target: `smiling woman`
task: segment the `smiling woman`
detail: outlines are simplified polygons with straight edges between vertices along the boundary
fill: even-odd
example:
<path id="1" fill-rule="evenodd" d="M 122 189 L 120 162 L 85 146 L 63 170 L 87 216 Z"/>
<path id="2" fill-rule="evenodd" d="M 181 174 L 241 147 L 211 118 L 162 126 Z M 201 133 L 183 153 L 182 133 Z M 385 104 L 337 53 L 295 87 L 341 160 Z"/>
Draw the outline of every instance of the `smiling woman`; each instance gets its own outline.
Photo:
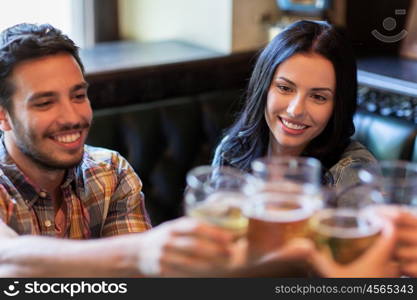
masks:
<path id="1" fill-rule="evenodd" d="M 291 25 L 272 40 L 260 54 L 252 74 L 246 95 L 246 101 L 238 118 L 232 127 L 227 130 L 224 138 L 216 150 L 212 165 L 229 165 L 249 172 L 252 161 L 261 156 L 307 156 L 319 159 L 323 166 L 322 182 L 329 185 L 350 186 L 359 181 L 352 169 L 357 165 L 373 164 L 377 161 L 364 146 L 350 139 L 354 132 L 353 116 L 356 109 L 356 63 L 350 46 L 346 41 L 332 26 L 324 22 L 300 21 Z"/>
<path id="2" fill-rule="evenodd" d="M 300 54 L 295 55 L 284 62 L 278 67 L 273 79 L 267 95 L 267 101 L 265 113 L 265 118 L 273 138 L 270 138 L 269 152 L 273 155 L 300 155 L 309 142 L 321 133 L 327 125 L 328 121 L 331 116 L 334 104 L 333 98 L 335 86 L 335 73 L 331 62 L 326 59 L 322 56 L 313 53 L 304 55 Z M 315 72 L 315 76 L 309 75 Z"/>

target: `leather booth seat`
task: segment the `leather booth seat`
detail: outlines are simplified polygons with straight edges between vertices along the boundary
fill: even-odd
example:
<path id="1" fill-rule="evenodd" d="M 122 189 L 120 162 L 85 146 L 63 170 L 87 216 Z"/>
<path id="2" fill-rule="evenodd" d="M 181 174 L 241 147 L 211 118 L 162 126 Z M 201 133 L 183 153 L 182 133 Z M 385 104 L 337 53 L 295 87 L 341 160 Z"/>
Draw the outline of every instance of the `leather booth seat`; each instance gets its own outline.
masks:
<path id="1" fill-rule="evenodd" d="M 380 115 L 362 110 L 358 110 L 355 115 L 354 120 L 356 131 L 353 137 L 354 138 L 366 146 L 374 155 L 379 160 L 395 160 L 399 159 L 404 160 L 417 161 L 417 146 L 416 142 L 417 128 L 413 123 L 402 119 Z"/>
<path id="2" fill-rule="evenodd" d="M 143 182 L 143 189 L 147 209 L 154 225 L 181 216 L 184 212 L 182 202 L 185 185 L 186 174 L 192 167 L 205 164 L 209 164 L 215 147 L 219 141 L 222 131 L 229 126 L 233 119 L 233 113 L 237 109 L 236 105 L 241 93 L 235 90 L 226 92 L 216 92 L 189 97 L 178 98 L 138 105 L 95 111 L 93 124 L 87 141 L 90 145 L 103 147 L 118 151 L 128 160 Z"/>
<path id="3" fill-rule="evenodd" d="M 241 95 L 241 91 L 230 91 L 228 92 L 217 92 L 150 103 L 97 111 L 94 120 L 87 143 L 91 145 L 104 147 L 118 151 L 128 160 L 142 180 L 147 209 L 150 214 L 154 226 L 164 221 L 183 215 L 183 197 L 186 173 L 193 167 L 198 165 L 209 164 L 215 147 L 219 141 L 222 131 L 230 125 L 238 108 L 238 101 Z M 366 146 L 379 160 L 400 159 L 417 161 L 417 144 L 415 143 L 417 132 L 415 125 L 406 121 L 363 111 L 358 111 L 354 119 L 356 130 L 354 137 Z"/>

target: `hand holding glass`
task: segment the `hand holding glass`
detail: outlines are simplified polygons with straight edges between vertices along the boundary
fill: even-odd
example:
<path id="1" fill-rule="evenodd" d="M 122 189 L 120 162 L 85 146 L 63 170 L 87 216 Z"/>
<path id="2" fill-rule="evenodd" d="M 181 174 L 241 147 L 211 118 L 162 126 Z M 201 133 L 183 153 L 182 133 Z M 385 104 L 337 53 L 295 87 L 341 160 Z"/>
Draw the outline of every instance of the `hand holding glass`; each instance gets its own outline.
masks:
<path id="1" fill-rule="evenodd" d="M 238 238 L 246 234 L 248 220 L 242 213 L 242 206 L 248 195 L 255 192 L 257 188 L 257 181 L 250 175 L 229 167 L 221 167 L 201 166 L 191 170 L 187 175 L 187 188 L 185 196 L 186 210 L 187 215 L 191 216 L 218 226 L 225 228 L 234 232 Z"/>

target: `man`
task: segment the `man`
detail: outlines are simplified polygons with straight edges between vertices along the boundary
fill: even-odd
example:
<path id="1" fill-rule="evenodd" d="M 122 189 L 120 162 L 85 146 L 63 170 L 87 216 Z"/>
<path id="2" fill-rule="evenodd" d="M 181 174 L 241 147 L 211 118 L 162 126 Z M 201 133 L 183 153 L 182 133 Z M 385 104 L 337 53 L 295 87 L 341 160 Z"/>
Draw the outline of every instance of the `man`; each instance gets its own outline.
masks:
<path id="1" fill-rule="evenodd" d="M 92 119 L 92 112 L 87 93 L 88 84 L 84 77 L 84 69 L 74 42 L 50 25 L 19 24 L 3 31 L 0 38 L 0 128 L 3 132 L 0 144 L 0 276 L 130 276 L 155 275 L 184 276 L 206 274 L 219 270 L 230 258 L 231 235 L 223 230 L 188 219 L 182 219 L 164 224 L 149 231 L 150 225 L 144 206 L 140 180 L 126 160 L 114 151 L 86 146 L 85 142 Z"/>

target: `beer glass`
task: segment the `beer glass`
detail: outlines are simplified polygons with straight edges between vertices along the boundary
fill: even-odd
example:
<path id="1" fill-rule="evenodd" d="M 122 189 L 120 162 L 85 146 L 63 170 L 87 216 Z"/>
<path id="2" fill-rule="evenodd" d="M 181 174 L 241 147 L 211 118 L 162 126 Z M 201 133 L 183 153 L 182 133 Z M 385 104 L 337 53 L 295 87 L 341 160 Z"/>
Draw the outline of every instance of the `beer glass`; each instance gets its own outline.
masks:
<path id="1" fill-rule="evenodd" d="M 383 200 L 383 206 L 392 206 L 387 209 L 380 210 L 381 214 L 389 213 L 393 206 L 410 213 L 417 217 L 417 164 L 412 162 L 397 160 L 391 161 L 383 161 L 379 163 L 380 170 L 375 170 L 363 169 L 359 171 L 359 177 L 363 182 L 372 186 L 381 191 Z M 401 249 L 404 245 L 399 237 L 399 241 L 396 245 L 397 248 Z M 397 261 L 397 263 L 405 263 L 401 262 Z"/>
<path id="2" fill-rule="evenodd" d="M 311 237 L 316 244 L 317 248 L 336 261 L 342 264 L 346 264 L 352 262 L 365 252 L 374 242 L 379 235 L 382 228 L 382 221 L 374 205 L 380 204 L 383 200 L 382 193 L 371 185 L 359 184 L 346 189 L 341 193 L 334 193 L 333 207 L 328 207 L 315 213 L 310 221 Z"/>
<path id="3" fill-rule="evenodd" d="M 189 171 L 186 177 L 187 185 L 185 196 L 185 202 L 186 214 L 190 216 L 215 225 L 228 229 L 235 233 L 237 238 L 246 234 L 248 220 L 242 213 L 242 206 L 247 197 L 255 192 L 258 186 L 257 180 L 250 175 L 230 167 L 199 166 Z"/>
<path id="4" fill-rule="evenodd" d="M 320 161 L 314 158 L 304 157 L 296 157 L 284 156 L 282 157 L 265 157 L 254 160 L 252 164 L 252 168 L 253 174 L 256 178 L 260 179 L 262 184 L 261 189 L 264 191 L 271 191 L 286 194 L 290 197 L 300 194 L 308 194 L 310 197 L 310 201 L 315 202 L 317 206 L 321 206 L 328 193 L 330 190 L 321 187 L 321 165 Z"/>
<path id="5" fill-rule="evenodd" d="M 296 157 L 284 156 L 282 157 L 265 157 L 254 160 L 251 165 L 254 176 L 261 179 L 263 181 L 265 190 L 271 189 L 278 190 L 282 192 L 295 193 L 309 193 L 321 185 L 321 165 L 320 161 L 314 158 L 302 157 Z"/>
<path id="6" fill-rule="evenodd" d="M 362 181 L 365 184 L 371 185 L 382 192 L 384 204 L 394 205 L 398 206 L 415 214 L 417 214 L 417 164 L 406 161 L 396 160 L 398 161 L 383 161 L 379 163 L 380 169 L 363 169 L 359 170 L 358 176 Z"/>
<path id="7" fill-rule="evenodd" d="M 244 208 L 244 215 L 248 217 L 249 221 L 247 237 L 249 259 L 254 260 L 280 248 L 288 241 L 293 238 L 300 237 L 306 237 L 308 233 L 308 223 L 309 219 L 317 208 L 316 202 L 312 201 L 310 194 L 295 193 L 290 196 L 288 194 L 275 191 L 264 191 L 250 198 Z"/>
<path id="8" fill-rule="evenodd" d="M 346 264 L 355 260 L 367 250 L 375 241 L 379 235 L 382 228 L 382 221 L 374 210 L 367 208 L 360 210 L 345 208 L 329 208 L 318 211 L 310 220 L 311 235 L 318 249 L 337 262 L 341 264 Z"/>
<path id="9" fill-rule="evenodd" d="M 321 179 L 321 164 L 317 159 L 304 157 L 293 157 L 285 156 L 281 157 L 265 157 L 254 160 L 251 166 L 254 176 L 262 181 L 261 194 L 250 198 L 244 213 L 249 217 L 248 240 L 249 258 L 255 259 L 281 247 L 289 240 L 296 237 L 306 237 L 308 227 L 308 220 L 316 210 L 322 205 L 323 195 L 320 187 Z"/>

